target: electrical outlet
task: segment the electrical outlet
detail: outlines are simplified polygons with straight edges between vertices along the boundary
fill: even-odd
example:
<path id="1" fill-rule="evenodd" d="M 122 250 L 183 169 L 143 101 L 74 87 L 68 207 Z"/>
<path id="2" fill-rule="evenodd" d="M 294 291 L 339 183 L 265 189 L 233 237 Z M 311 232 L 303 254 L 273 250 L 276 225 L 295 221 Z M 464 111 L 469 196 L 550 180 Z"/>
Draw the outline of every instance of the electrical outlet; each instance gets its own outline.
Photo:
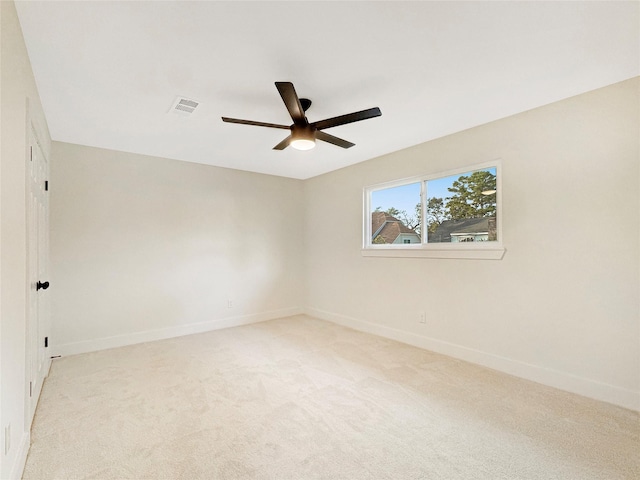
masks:
<path id="1" fill-rule="evenodd" d="M 233 301 L 232 299 L 228 299 L 228 303 L 227 304 L 228 308 L 233 308 Z"/>
<path id="2" fill-rule="evenodd" d="M 419 314 L 419 322 L 422 324 L 426 324 L 426 312 L 422 311 Z"/>
<path id="3" fill-rule="evenodd" d="M 11 424 L 9 424 L 9 425 L 5 427 L 4 436 L 5 442 L 4 454 L 7 455 L 10 450 L 11 446 Z"/>

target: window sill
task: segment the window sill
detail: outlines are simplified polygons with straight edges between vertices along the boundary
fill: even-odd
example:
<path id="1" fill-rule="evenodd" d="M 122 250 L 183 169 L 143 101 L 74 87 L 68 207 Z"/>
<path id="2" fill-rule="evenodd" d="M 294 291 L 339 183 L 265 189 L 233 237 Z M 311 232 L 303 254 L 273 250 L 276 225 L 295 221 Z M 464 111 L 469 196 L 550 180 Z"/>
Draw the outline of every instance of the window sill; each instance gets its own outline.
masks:
<path id="1" fill-rule="evenodd" d="M 419 246 L 411 248 L 403 247 L 393 247 L 389 246 L 381 247 L 368 247 L 362 249 L 362 256 L 375 257 L 414 258 L 453 259 L 468 259 L 501 260 L 506 250 L 501 246 L 494 245 L 487 247 L 483 247 L 475 246 L 474 248 L 453 246 L 429 246 Z"/>

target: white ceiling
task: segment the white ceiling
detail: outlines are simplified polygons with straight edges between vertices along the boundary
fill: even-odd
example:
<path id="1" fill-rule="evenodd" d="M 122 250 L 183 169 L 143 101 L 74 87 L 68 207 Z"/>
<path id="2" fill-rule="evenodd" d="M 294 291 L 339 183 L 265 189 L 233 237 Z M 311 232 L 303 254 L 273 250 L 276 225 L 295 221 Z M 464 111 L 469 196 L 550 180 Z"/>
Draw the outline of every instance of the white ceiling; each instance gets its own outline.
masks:
<path id="1" fill-rule="evenodd" d="M 52 138 L 61 141 L 303 179 L 640 75 L 640 2 L 273 2 L 172 1 L 168 2 L 17 1 L 17 9 Z M 321 141 L 312 151 L 271 150 L 288 133 L 284 130 L 223 123 L 222 116 L 285 124 L 292 123 L 273 82 L 292 81 L 300 97 L 308 97 L 314 102 L 306 117 L 314 121 L 376 106 L 382 109 L 382 117 L 330 129 L 326 132 L 357 144 L 348 151 Z M 178 94 L 202 102 L 194 114 L 187 118 L 167 113 Z"/>

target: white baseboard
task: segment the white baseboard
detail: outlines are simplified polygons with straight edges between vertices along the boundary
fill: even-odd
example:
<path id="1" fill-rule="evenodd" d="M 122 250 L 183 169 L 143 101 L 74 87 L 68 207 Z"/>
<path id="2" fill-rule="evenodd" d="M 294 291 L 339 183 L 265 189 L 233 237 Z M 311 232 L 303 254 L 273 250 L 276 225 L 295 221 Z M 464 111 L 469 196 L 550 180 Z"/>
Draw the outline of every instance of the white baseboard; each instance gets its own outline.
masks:
<path id="1" fill-rule="evenodd" d="M 10 471 L 9 480 L 20 480 L 22 477 L 30 445 L 30 432 L 25 432 L 23 436 L 20 444 L 19 449 L 15 458 L 15 462 Z"/>
<path id="2" fill-rule="evenodd" d="M 617 405 L 640 412 L 640 392 L 630 390 L 563 372 L 527 363 L 481 351 L 412 333 L 338 314 L 313 308 L 306 308 L 303 313 L 317 318 L 368 333 L 391 339 L 480 365 L 512 375 L 583 396 Z"/>
<path id="3" fill-rule="evenodd" d="M 52 356 L 65 356 L 91 352 L 141 343 L 160 340 L 237 326 L 245 325 L 300 314 L 304 311 L 298 307 L 294 307 L 272 311 L 224 318 L 210 321 L 151 330 L 89 340 L 52 346 Z"/>
<path id="4" fill-rule="evenodd" d="M 193 324 L 171 327 L 53 346 L 53 355 L 66 356 L 170 338 L 225 328 L 250 324 L 303 313 L 327 321 L 436 352 L 549 386 L 634 410 L 640 411 L 640 392 L 630 390 L 563 372 L 523 362 L 417 334 L 314 308 L 303 308 L 293 307 L 267 312 L 226 318 Z"/>

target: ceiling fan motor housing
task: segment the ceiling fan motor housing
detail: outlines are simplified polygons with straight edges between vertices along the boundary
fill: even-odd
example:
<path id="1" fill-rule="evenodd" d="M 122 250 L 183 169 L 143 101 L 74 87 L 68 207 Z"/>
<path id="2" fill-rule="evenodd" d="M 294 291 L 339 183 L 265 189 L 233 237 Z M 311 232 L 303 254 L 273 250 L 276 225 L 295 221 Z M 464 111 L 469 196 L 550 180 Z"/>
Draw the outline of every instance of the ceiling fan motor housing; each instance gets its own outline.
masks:
<path id="1" fill-rule="evenodd" d="M 291 130 L 293 139 L 303 139 L 313 141 L 315 141 L 315 136 L 316 128 L 309 125 L 298 125 L 294 124 L 290 126 Z"/>

